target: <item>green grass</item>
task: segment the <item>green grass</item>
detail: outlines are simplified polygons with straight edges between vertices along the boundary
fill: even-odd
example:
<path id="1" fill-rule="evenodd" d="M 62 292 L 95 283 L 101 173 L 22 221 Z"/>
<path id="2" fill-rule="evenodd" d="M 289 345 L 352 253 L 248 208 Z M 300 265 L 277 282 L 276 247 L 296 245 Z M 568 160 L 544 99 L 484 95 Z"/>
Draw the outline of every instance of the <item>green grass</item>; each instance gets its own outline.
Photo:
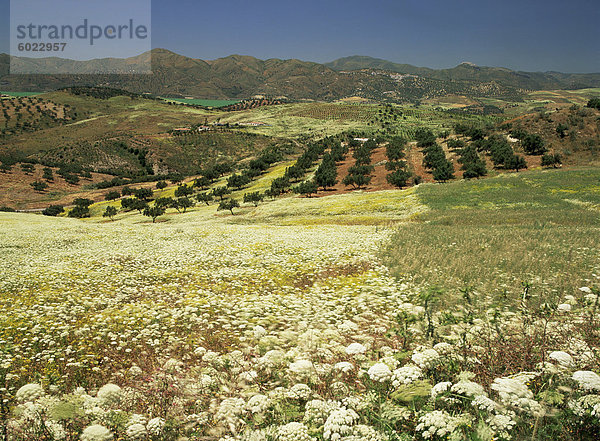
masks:
<path id="1" fill-rule="evenodd" d="M 589 284 L 592 274 L 600 270 L 600 256 L 597 251 L 600 245 L 600 170 L 595 169 L 540 171 L 504 175 L 480 181 L 462 181 L 443 185 L 435 184 L 418 186 L 417 194 L 420 202 L 429 209 L 419 216 L 419 222 L 401 225 L 383 254 L 394 275 L 425 285 L 438 285 L 446 289 L 448 302 L 460 300 L 460 289 L 470 286 L 481 295 L 499 300 L 505 297 L 516 299 L 522 291 L 522 282 L 531 283 L 533 294 L 543 299 L 552 299 L 560 295 L 574 294 L 579 287 Z"/>
<path id="2" fill-rule="evenodd" d="M 0 94 L 7 95 L 14 97 L 21 97 L 36 96 L 41 94 L 41 92 L 14 92 L 4 91 L 0 91 Z"/>

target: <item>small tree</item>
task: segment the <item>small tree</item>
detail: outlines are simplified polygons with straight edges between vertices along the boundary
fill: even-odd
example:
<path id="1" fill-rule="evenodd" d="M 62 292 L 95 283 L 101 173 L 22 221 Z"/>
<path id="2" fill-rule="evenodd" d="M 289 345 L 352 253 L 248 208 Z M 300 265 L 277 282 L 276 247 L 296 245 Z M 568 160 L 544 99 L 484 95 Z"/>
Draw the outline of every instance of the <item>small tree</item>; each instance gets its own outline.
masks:
<path id="1" fill-rule="evenodd" d="M 437 164 L 437 165 L 433 170 L 433 177 L 435 181 L 441 182 L 445 182 L 451 179 L 454 179 L 454 168 L 452 162 L 445 160 Z"/>
<path id="2" fill-rule="evenodd" d="M 36 192 L 43 192 L 48 188 L 48 184 L 46 182 L 40 181 L 36 181 L 30 184 Z"/>
<path id="3" fill-rule="evenodd" d="M 335 160 L 331 155 L 327 155 L 322 162 L 315 173 L 315 181 L 317 185 L 325 190 L 329 187 L 334 186 L 337 182 L 337 169 L 336 165 Z"/>
<path id="4" fill-rule="evenodd" d="M 293 191 L 298 194 L 304 195 L 308 197 L 311 197 L 311 195 L 317 193 L 318 188 L 318 184 L 313 180 L 309 181 L 305 181 L 301 183 L 297 186 L 293 188 Z"/>
<path id="5" fill-rule="evenodd" d="M 244 203 L 253 203 L 255 207 L 263 200 L 264 196 L 259 192 L 252 192 L 250 193 L 245 193 L 244 196 Z"/>
<path id="6" fill-rule="evenodd" d="M 227 182 L 227 186 L 231 188 L 234 188 L 239 189 L 245 186 L 250 183 L 250 179 L 247 175 L 243 174 L 233 174 L 228 178 Z"/>
<path id="7" fill-rule="evenodd" d="M 152 189 L 148 188 L 141 188 L 134 190 L 134 196 L 138 199 L 144 201 L 151 199 L 153 195 L 153 193 Z"/>
<path id="8" fill-rule="evenodd" d="M 388 174 L 386 178 L 389 183 L 394 186 L 400 188 L 407 186 L 407 181 L 411 178 L 412 174 L 404 169 L 398 169 Z"/>
<path id="9" fill-rule="evenodd" d="M 116 215 L 118 211 L 116 207 L 112 206 L 107 206 L 103 214 L 103 217 L 108 217 L 112 222 L 115 215 Z"/>
<path id="10" fill-rule="evenodd" d="M 192 194 L 194 190 L 190 187 L 184 184 L 178 186 L 174 193 L 174 196 L 178 198 L 181 197 L 186 197 Z"/>
<path id="11" fill-rule="evenodd" d="M 196 188 L 203 189 L 207 189 L 211 182 L 207 177 L 203 176 L 200 177 L 195 179 L 193 183 L 193 187 Z"/>
<path id="12" fill-rule="evenodd" d="M 521 169 L 525 169 L 527 168 L 527 164 L 524 157 L 520 155 L 514 155 L 507 161 L 506 165 L 506 169 L 513 169 L 517 172 Z"/>
<path id="13" fill-rule="evenodd" d="M 52 168 L 46 167 L 43 169 L 43 176 L 42 178 L 47 181 L 52 181 L 54 180 Z"/>
<path id="14" fill-rule="evenodd" d="M 596 97 L 597 98 L 592 98 L 588 101 L 587 106 L 587 107 L 594 108 L 600 110 L 600 98 Z"/>
<path id="15" fill-rule="evenodd" d="M 566 125 L 561 123 L 559 123 L 556 129 L 556 131 L 560 138 L 565 138 L 566 134 L 566 131 L 570 128 Z"/>
<path id="16" fill-rule="evenodd" d="M 64 207 L 60 205 L 51 205 L 42 211 L 42 214 L 46 216 L 57 216 L 62 213 L 64 212 Z"/>
<path id="17" fill-rule="evenodd" d="M 221 201 L 223 201 L 224 197 L 232 192 L 232 191 L 225 186 L 220 186 L 222 187 L 217 187 L 213 189 L 213 196 L 215 197 L 219 197 Z"/>
<path id="18" fill-rule="evenodd" d="M 217 211 L 224 210 L 229 210 L 233 216 L 234 213 L 232 209 L 237 208 L 240 206 L 238 201 L 233 198 L 232 198 L 221 201 L 218 207 Z"/>
<path id="19" fill-rule="evenodd" d="M 208 206 L 213 199 L 213 195 L 212 194 L 207 192 L 203 192 L 196 195 L 196 198 L 198 202 L 202 202 L 206 204 Z"/>
<path id="20" fill-rule="evenodd" d="M 544 167 L 551 167 L 556 168 L 560 165 L 562 164 L 562 160 L 561 155 L 557 153 L 553 154 L 549 153 L 547 153 L 542 156 L 542 160 L 541 165 Z"/>
<path id="21" fill-rule="evenodd" d="M 535 134 L 529 134 L 523 138 L 521 142 L 524 150 L 527 154 L 534 155 L 541 155 L 547 151 L 544 141 L 539 135 Z"/>
<path id="22" fill-rule="evenodd" d="M 176 198 L 173 205 L 177 210 L 177 211 L 185 213 L 187 209 L 194 206 L 194 203 L 190 198 L 186 197 L 181 197 L 177 199 Z"/>
<path id="23" fill-rule="evenodd" d="M 167 187 L 168 185 L 166 181 L 162 180 L 156 183 L 156 188 L 159 190 L 161 190 Z"/>
<path id="24" fill-rule="evenodd" d="M 120 192 L 119 192 L 115 190 L 108 192 L 105 196 L 105 200 L 110 201 L 115 200 L 121 197 L 121 196 Z"/>
<path id="25" fill-rule="evenodd" d="M 161 206 L 153 205 L 152 207 L 148 206 L 143 210 L 143 215 L 152 218 L 152 222 L 155 223 L 156 219 L 164 214 L 166 210 L 165 207 Z"/>
<path id="26" fill-rule="evenodd" d="M 30 175 L 34 170 L 34 165 L 29 163 L 22 163 L 21 165 L 21 169 L 25 174 Z"/>

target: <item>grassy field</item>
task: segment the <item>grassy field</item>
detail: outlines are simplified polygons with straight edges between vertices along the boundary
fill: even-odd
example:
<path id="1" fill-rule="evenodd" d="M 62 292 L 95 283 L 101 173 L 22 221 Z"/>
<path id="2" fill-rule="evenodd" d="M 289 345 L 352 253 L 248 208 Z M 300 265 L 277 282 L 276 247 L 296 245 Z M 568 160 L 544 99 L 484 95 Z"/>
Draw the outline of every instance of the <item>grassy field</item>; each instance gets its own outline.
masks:
<path id="1" fill-rule="evenodd" d="M 418 187 L 417 193 L 420 203 L 429 208 L 419 218 L 419 222 L 400 226 L 385 254 L 385 259 L 398 277 L 409 279 L 418 284 L 439 285 L 447 291 L 447 302 L 461 301 L 461 289 L 468 288 L 476 290 L 479 295 L 499 300 L 508 295 L 513 300 L 523 291 L 522 282 L 531 284 L 533 294 L 550 301 L 566 294 L 573 294 L 579 286 L 597 282 L 591 274 L 600 274 L 600 258 L 597 251 L 600 245 L 600 173 L 596 168 L 563 171 L 541 171 L 508 174 L 481 181 L 464 181 L 441 185 L 423 185 Z"/>
<path id="2" fill-rule="evenodd" d="M 61 439 L 90 439 L 89 432 L 107 439 L 177 440 L 182 439 L 345 441 L 423 441 L 439 430 L 453 440 L 593 441 L 600 429 L 595 410 L 600 341 L 597 291 L 600 190 L 600 171 L 592 168 L 507 174 L 486 180 L 422 185 L 408 190 L 360 192 L 317 198 L 287 197 L 237 209 L 233 215 L 202 204 L 183 214 L 171 211 L 154 222 L 135 213 L 120 214 L 112 221 L 99 217 L 82 220 L 0 212 L 0 381 L 1 423 L 14 440 Z M 281 173 L 289 163 L 281 163 L 252 185 L 258 188 Z M 517 302 L 522 280 L 530 284 L 530 298 Z"/>
<path id="3" fill-rule="evenodd" d="M 14 92 L 4 91 L 0 91 L 0 94 L 12 96 L 10 97 L 21 97 L 36 96 L 41 94 L 41 92 Z"/>

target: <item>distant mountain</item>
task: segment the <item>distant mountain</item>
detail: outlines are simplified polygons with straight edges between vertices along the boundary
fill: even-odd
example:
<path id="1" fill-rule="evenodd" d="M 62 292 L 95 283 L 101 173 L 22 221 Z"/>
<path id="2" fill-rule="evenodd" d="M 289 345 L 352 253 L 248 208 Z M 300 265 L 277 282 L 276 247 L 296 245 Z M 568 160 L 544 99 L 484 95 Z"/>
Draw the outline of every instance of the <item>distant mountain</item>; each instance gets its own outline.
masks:
<path id="1" fill-rule="evenodd" d="M 524 73 L 501 68 L 480 67 L 465 63 L 451 69 L 434 70 L 367 57 L 347 57 L 325 65 L 293 59 L 284 60 L 276 59 L 261 60 L 250 56 L 234 55 L 209 61 L 186 57 L 164 49 L 156 49 L 129 59 L 101 59 L 82 62 L 57 58 L 12 58 L 13 62 L 21 71 L 42 72 L 54 72 L 46 75 L 8 75 L 11 57 L 0 53 L 0 90 L 46 91 L 71 86 L 103 86 L 165 96 L 192 96 L 200 98 L 248 98 L 255 95 L 284 96 L 294 100 L 305 99 L 332 100 L 352 96 L 360 96 L 368 99 L 388 101 L 414 101 L 453 93 L 471 96 L 518 96 L 521 89 L 552 89 L 600 86 L 600 74 Z M 134 75 L 151 62 L 153 74 L 149 75 Z M 88 72 L 99 70 L 118 74 L 93 75 Z M 74 74 L 64 75 L 65 70 Z"/>
<path id="2" fill-rule="evenodd" d="M 364 69 L 381 69 L 398 73 L 422 76 L 428 78 L 447 81 L 495 82 L 503 86 L 531 90 L 558 89 L 569 89 L 600 86 L 600 73 L 584 74 L 567 74 L 555 72 L 530 72 L 514 71 L 506 68 L 496 67 L 483 67 L 467 62 L 462 63 L 454 68 L 437 70 L 423 67 L 417 67 L 407 64 L 400 64 L 381 59 L 364 56 L 349 56 L 324 64 L 337 71 L 350 71 Z"/>

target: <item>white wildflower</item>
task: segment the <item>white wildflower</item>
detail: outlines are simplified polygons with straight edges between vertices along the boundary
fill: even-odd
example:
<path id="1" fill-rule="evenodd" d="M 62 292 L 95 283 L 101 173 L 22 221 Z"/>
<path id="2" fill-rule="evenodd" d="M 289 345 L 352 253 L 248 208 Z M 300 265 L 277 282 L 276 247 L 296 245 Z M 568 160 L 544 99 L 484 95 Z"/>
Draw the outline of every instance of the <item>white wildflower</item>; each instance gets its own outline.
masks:
<path id="1" fill-rule="evenodd" d="M 600 376 L 592 371 L 577 371 L 573 373 L 572 377 L 579 385 L 582 389 L 590 391 L 595 390 L 600 390 Z"/>
<path id="2" fill-rule="evenodd" d="M 81 437 L 81 441 L 109 441 L 113 440 L 113 435 L 110 430 L 105 427 L 101 425 L 96 424 L 88 427 L 83 431 Z"/>
<path id="3" fill-rule="evenodd" d="M 392 372 L 386 364 L 382 363 L 377 363 L 370 367 L 368 371 L 368 375 L 373 381 L 380 382 L 386 382 L 392 378 Z"/>
<path id="4" fill-rule="evenodd" d="M 403 384 L 405 385 L 410 384 L 419 379 L 422 378 L 423 374 L 422 370 L 418 367 L 413 365 L 407 365 L 393 371 L 393 376 L 392 383 L 394 387 L 398 387 Z"/>
<path id="5" fill-rule="evenodd" d="M 345 408 L 340 408 L 331 412 L 324 424 L 324 430 L 323 435 L 325 440 L 337 441 L 341 440 L 342 437 L 350 434 L 352 430 L 352 426 L 358 421 L 359 417 L 357 413 L 354 410 Z"/>
<path id="6" fill-rule="evenodd" d="M 31 383 L 23 386 L 17 390 L 16 394 L 16 398 L 18 402 L 34 401 L 44 395 L 44 391 L 41 385 L 36 383 Z"/>
<path id="7" fill-rule="evenodd" d="M 355 342 L 346 347 L 346 354 L 350 355 L 354 355 L 361 354 L 365 353 L 367 349 L 364 345 Z"/>

